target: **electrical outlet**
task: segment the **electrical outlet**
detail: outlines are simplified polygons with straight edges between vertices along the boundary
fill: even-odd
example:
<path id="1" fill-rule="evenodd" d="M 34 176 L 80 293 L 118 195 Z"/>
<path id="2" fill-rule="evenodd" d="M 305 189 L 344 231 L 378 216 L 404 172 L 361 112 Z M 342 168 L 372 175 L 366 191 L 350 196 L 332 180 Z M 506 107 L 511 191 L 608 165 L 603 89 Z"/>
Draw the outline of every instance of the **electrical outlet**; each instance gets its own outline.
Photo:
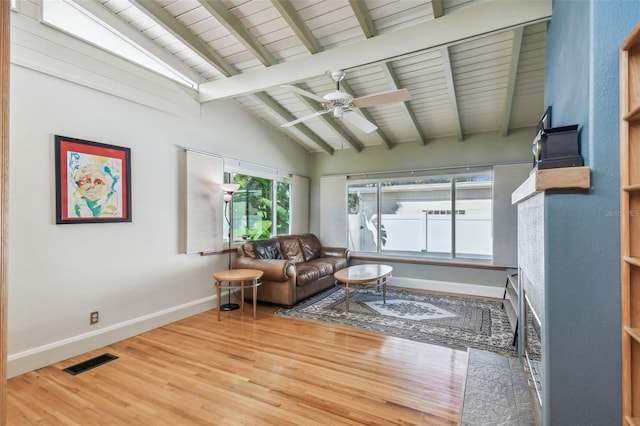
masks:
<path id="1" fill-rule="evenodd" d="M 90 325 L 95 324 L 99 322 L 99 311 L 95 311 L 90 313 Z"/>

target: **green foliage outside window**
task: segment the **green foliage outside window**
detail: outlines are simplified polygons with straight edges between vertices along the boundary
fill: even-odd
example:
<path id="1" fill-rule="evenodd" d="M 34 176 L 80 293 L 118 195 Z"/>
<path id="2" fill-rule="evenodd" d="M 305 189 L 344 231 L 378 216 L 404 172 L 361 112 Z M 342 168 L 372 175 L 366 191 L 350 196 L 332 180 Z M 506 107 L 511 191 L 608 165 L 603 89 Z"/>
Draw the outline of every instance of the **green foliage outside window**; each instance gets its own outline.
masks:
<path id="1" fill-rule="evenodd" d="M 267 239 L 273 237 L 273 180 L 240 174 L 233 174 L 233 182 L 240 185 L 239 190 L 234 193 L 234 221 L 233 232 L 234 240 L 239 240 L 245 237 L 250 240 Z M 290 226 L 290 184 L 278 182 L 276 186 L 276 196 L 277 234 L 288 234 Z"/>
<path id="2" fill-rule="evenodd" d="M 277 235 L 286 235 L 290 234 L 290 200 L 291 184 L 282 182 L 277 182 L 277 204 L 276 208 L 277 222 Z"/>

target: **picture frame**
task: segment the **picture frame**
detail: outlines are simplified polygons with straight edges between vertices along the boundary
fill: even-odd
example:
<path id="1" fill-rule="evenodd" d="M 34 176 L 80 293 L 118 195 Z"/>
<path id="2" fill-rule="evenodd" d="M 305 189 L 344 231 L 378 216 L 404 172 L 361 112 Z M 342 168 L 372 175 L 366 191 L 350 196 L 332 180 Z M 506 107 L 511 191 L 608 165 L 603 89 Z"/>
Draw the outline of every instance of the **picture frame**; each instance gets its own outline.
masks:
<path id="1" fill-rule="evenodd" d="M 56 224 L 98 223 L 109 222 L 132 222 L 131 185 L 131 152 L 129 148 L 58 135 L 55 135 L 56 210 Z"/>

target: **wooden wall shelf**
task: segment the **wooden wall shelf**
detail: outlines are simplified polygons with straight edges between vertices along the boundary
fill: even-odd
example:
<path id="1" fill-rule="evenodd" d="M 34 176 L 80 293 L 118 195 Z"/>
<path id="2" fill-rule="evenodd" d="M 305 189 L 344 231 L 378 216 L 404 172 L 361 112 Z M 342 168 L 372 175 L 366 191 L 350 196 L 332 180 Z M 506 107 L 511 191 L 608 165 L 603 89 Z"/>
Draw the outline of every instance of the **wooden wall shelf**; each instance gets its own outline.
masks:
<path id="1" fill-rule="evenodd" d="M 591 185 L 590 178 L 590 169 L 586 166 L 571 167 L 537 170 L 530 175 L 528 179 L 515 190 L 512 194 L 512 204 L 516 204 L 529 198 L 537 193 L 552 189 L 589 189 Z"/>

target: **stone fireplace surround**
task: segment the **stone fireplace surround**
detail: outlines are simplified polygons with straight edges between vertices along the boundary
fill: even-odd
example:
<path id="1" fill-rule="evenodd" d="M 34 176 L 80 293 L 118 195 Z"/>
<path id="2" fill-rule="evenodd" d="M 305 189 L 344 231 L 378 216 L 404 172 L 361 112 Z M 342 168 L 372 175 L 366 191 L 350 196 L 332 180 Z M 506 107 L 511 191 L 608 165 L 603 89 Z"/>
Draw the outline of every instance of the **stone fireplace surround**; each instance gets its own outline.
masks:
<path id="1" fill-rule="evenodd" d="M 544 408 L 542 404 L 545 393 L 545 357 L 543 349 L 545 345 L 545 297 L 547 284 L 545 274 L 546 255 L 545 250 L 545 198 L 547 189 L 590 188 L 590 171 L 588 167 L 569 167 L 543 170 L 532 170 L 528 179 L 512 193 L 512 204 L 517 205 L 518 261 L 518 352 L 521 364 L 526 373 L 538 423 L 542 424 L 543 412 Z"/>

